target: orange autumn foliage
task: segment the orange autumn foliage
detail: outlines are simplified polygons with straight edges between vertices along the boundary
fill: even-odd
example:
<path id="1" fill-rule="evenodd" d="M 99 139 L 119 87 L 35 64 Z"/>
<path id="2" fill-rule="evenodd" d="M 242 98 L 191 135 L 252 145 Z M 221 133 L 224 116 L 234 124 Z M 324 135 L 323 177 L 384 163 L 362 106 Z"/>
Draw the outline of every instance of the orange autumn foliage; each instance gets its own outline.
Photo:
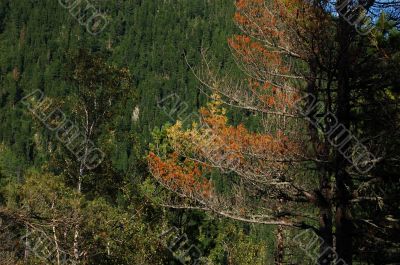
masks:
<path id="1" fill-rule="evenodd" d="M 262 102 L 263 108 L 272 109 L 281 113 L 293 113 L 294 103 L 298 97 L 298 90 L 296 87 L 302 79 L 302 72 L 294 72 L 294 66 L 300 58 L 307 58 L 309 51 L 304 47 L 301 35 L 311 23 L 312 19 L 312 12 L 307 12 L 311 7 L 305 2 L 301 0 L 275 0 L 271 1 L 257 0 L 237 0 L 236 5 L 235 22 L 242 31 L 242 35 L 235 35 L 228 39 L 228 43 L 237 62 L 240 67 L 257 85 L 250 84 L 250 88 L 253 94 Z"/>
<path id="2" fill-rule="evenodd" d="M 210 197 L 211 193 L 211 182 L 202 175 L 202 171 L 200 168 L 199 163 L 186 160 L 181 165 L 178 161 L 178 155 L 175 153 L 171 154 L 168 159 L 163 161 L 162 159 L 152 152 L 149 153 L 148 158 L 150 170 L 163 184 L 171 189 L 176 190 L 189 195 L 194 193 L 203 197 Z"/>
<path id="3" fill-rule="evenodd" d="M 193 180 L 200 180 L 201 187 L 204 183 L 200 171 L 204 170 L 204 166 L 200 167 L 198 163 L 187 163 L 187 160 L 179 165 L 177 165 L 178 158 L 192 157 L 197 161 L 201 161 L 205 164 L 225 170 L 238 170 L 247 172 L 251 175 L 261 175 L 257 181 L 264 181 L 267 179 L 273 179 L 280 175 L 288 167 L 282 160 L 294 159 L 298 157 L 301 152 L 300 144 L 294 140 L 289 138 L 281 129 L 273 133 L 263 133 L 251 132 L 242 124 L 235 126 L 229 125 L 225 109 L 221 107 L 221 103 L 216 95 L 214 101 L 210 102 L 207 107 L 200 110 L 202 124 L 186 130 L 182 129 L 180 122 L 166 130 L 169 142 L 176 153 L 163 161 L 153 156 L 149 156 L 149 163 L 153 166 L 158 164 L 163 170 L 155 172 L 159 178 L 166 182 L 170 182 L 173 176 L 174 184 L 174 189 L 185 190 L 190 193 L 194 185 Z"/>
<path id="4" fill-rule="evenodd" d="M 237 35 L 227 41 L 230 46 L 245 63 L 255 63 L 261 65 L 263 65 L 267 68 L 273 68 L 278 69 L 281 74 L 289 72 L 287 68 L 282 62 L 282 58 L 280 54 L 276 52 L 266 49 L 261 43 L 252 40 L 247 36 Z"/>
<path id="5" fill-rule="evenodd" d="M 207 66 L 204 71 L 210 77 L 200 81 L 211 90 L 210 96 L 212 100 L 204 107 L 199 110 L 200 116 L 199 123 L 194 122 L 191 127 L 185 129 L 180 121 L 166 130 L 168 145 L 174 152 L 165 156 L 158 156 L 151 152 L 148 158 L 150 171 L 157 180 L 170 189 L 204 207 L 228 215 L 245 216 L 254 210 L 258 219 L 274 219 L 275 212 L 284 208 L 276 198 L 296 196 L 298 187 L 294 186 L 291 172 L 296 171 L 297 163 L 306 157 L 301 134 L 303 123 L 299 121 L 295 104 L 299 97 L 300 86 L 304 84 L 302 73 L 297 73 L 294 69 L 307 54 L 303 52 L 303 47 L 298 46 L 297 33 L 302 31 L 302 26 L 307 24 L 306 5 L 300 0 L 237 0 L 236 5 L 237 11 L 234 18 L 242 33 L 228 38 L 228 44 L 239 67 L 248 77 L 241 80 L 218 80 Z M 256 130 L 252 130 L 243 124 L 231 125 L 224 104 L 242 108 L 253 114 L 260 123 Z M 215 170 L 232 178 L 234 189 L 233 199 L 227 200 L 211 183 L 219 183 L 220 176 L 213 174 L 205 177 L 211 170 Z M 266 195 L 264 199 L 268 204 L 268 208 L 250 208 L 245 206 L 248 198 L 257 194 L 261 189 Z M 259 209 L 273 214 L 263 216 L 258 214 Z"/>
<path id="6" fill-rule="evenodd" d="M 245 155 L 250 149 L 253 154 L 260 154 L 278 157 L 283 155 L 294 154 L 298 152 L 299 148 L 297 144 L 289 139 L 282 131 L 278 131 L 275 135 L 271 134 L 267 134 L 250 132 L 243 124 L 236 126 L 231 126 L 227 124 L 226 116 L 219 115 L 206 108 L 202 108 L 200 111 L 204 122 L 208 127 L 212 129 L 213 133 L 220 142 L 222 142 L 226 152 L 238 154 L 239 158 L 244 158 Z"/>

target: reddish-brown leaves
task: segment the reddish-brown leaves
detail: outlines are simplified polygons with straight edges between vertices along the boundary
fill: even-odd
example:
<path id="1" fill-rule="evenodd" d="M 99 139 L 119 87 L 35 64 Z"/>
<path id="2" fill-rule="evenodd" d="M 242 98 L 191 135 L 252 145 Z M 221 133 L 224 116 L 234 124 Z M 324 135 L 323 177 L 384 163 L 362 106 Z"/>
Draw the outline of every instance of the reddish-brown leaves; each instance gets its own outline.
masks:
<path id="1" fill-rule="evenodd" d="M 163 161 L 162 159 L 152 152 L 148 156 L 150 170 L 154 176 L 155 176 L 163 183 L 170 188 L 188 195 L 195 194 L 205 197 L 209 197 L 211 193 L 211 183 L 202 175 L 203 173 L 200 168 L 199 163 L 187 160 L 182 163 L 178 163 L 178 157 L 177 153 L 171 154 L 169 158 Z"/>

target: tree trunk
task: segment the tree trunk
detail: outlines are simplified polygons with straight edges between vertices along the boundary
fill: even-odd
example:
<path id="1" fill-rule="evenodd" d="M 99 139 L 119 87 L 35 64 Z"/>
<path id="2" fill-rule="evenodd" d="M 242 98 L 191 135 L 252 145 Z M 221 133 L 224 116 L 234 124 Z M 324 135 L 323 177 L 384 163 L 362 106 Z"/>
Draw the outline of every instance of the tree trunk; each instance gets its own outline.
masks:
<path id="1" fill-rule="evenodd" d="M 79 264 L 80 253 L 79 248 L 79 224 L 78 222 L 75 226 L 74 236 L 73 249 L 74 257 L 76 262 Z M 84 171 L 84 163 L 85 162 L 81 161 L 80 166 L 78 178 L 77 189 L 78 194 L 81 194 L 82 190 L 82 178 Z M 86 159 L 87 148 L 86 146 L 85 149 L 85 157 Z M 80 203 L 78 206 L 78 213 L 80 210 Z"/>
<path id="2" fill-rule="evenodd" d="M 27 264 L 28 261 L 28 258 L 30 254 L 30 248 L 28 238 L 29 233 L 28 226 L 26 226 L 25 239 L 24 246 L 25 244 L 24 255 L 24 260 Z"/>
<path id="3" fill-rule="evenodd" d="M 350 141 L 346 142 L 342 139 L 348 137 L 345 135 L 336 140 L 337 145 L 343 141 L 339 148 L 336 148 L 335 170 L 336 188 L 336 198 L 337 200 L 335 222 L 336 230 L 336 251 L 339 260 L 343 260 L 348 265 L 352 265 L 352 224 L 350 210 L 350 193 L 349 188 L 352 186 L 350 177 L 346 171 L 349 163 L 343 154 L 349 151 L 351 146 Z M 340 16 L 337 36 L 340 47 L 338 62 L 338 70 L 337 75 L 338 83 L 337 106 L 337 115 L 338 123 L 341 124 L 348 130 L 350 126 L 350 77 L 351 65 L 349 48 L 351 43 L 351 34 L 354 29 Z M 344 0 L 340 0 L 336 4 L 341 5 Z"/>
<path id="4" fill-rule="evenodd" d="M 320 254 L 316 264 L 320 265 L 330 265 L 333 261 L 333 246 L 332 223 L 332 216 L 331 193 L 331 189 L 329 177 L 327 171 L 323 176 L 320 182 L 320 186 L 321 196 L 319 211 L 319 219 L 320 245 Z"/>
<path id="5" fill-rule="evenodd" d="M 278 224 L 277 229 L 277 247 L 275 255 L 275 265 L 283 265 L 284 263 L 284 231 L 282 226 Z"/>
<path id="6" fill-rule="evenodd" d="M 56 233 L 55 220 L 53 217 L 52 224 L 52 229 L 54 242 L 56 249 L 56 255 L 57 265 L 59 265 L 61 264 L 60 259 L 60 250 L 58 242 L 57 234 Z M 53 201 L 52 205 L 52 209 L 54 212 L 54 204 L 55 204 Z"/>
<path id="7" fill-rule="evenodd" d="M 333 217 L 332 213 L 331 192 L 331 183 L 329 173 L 326 167 L 326 164 L 322 163 L 317 165 L 319 177 L 319 189 L 316 193 L 316 205 L 319 209 L 319 232 L 320 244 L 319 255 L 317 260 L 317 264 L 322 265 L 329 265 L 332 261 L 333 242 L 332 227 L 332 221 Z M 307 117 L 310 122 L 308 129 L 311 137 L 311 142 L 315 153 L 318 159 L 322 161 L 327 159 L 329 153 L 327 139 L 324 144 L 319 137 L 318 127 L 319 123 L 316 118 L 319 111 L 318 106 L 318 91 L 316 82 L 318 74 L 318 68 L 315 60 L 311 60 L 309 63 L 310 69 L 310 75 L 307 87 L 307 93 L 313 97 L 308 96 L 307 109 Z"/>

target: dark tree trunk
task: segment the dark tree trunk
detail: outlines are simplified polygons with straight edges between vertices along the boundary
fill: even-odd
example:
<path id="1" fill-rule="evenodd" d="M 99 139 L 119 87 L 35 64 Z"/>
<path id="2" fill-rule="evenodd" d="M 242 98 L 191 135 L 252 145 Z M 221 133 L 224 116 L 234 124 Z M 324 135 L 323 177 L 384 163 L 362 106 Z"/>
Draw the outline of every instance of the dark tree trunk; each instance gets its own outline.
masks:
<path id="1" fill-rule="evenodd" d="M 335 143 L 340 146 L 336 148 L 335 168 L 336 190 L 336 214 L 335 218 L 336 234 L 336 251 L 339 260 L 343 261 L 348 265 L 352 264 L 353 245 L 352 232 L 352 223 L 350 211 L 350 194 L 351 180 L 349 174 L 345 171 L 349 164 L 348 160 L 344 157 L 343 153 L 349 153 L 351 146 L 351 141 L 346 141 L 347 134 L 342 135 L 334 135 L 331 139 L 336 136 Z M 338 120 L 338 124 L 342 124 L 348 130 L 350 126 L 350 95 L 351 91 L 350 82 L 351 60 L 350 55 L 351 34 L 354 33 L 354 29 L 340 16 L 338 27 L 337 35 L 339 46 L 337 80 L 338 78 L 337 111 L 336 115 Z M 338 1 L 339 6 L 343 0 Z M 339 129 L 335 134 L 340 133 Z"/>
<path id="2" fill-rule="evenodd" d="M 330 265 L 332 261 L 333 240 L 332 229 L 332 221 L 333 217 L 332 214 L 331 191 L 330 176 L 325 163 L 318 164 L 319 185 L 319 189 L 316 193 L 316 205 L 319 209 L 319 233 L 320 243 L 319 255 L 317 261 L 318 264 L 323 265 Z M 316 61 L 310 61 L 309 63 L 311 76 L 308 81 L 307 92 L 313 97 L 308 97 L 307 109 L 311 110 L 307 114 L 310 121 L 309 130 L 314 151 L 320 161 L 326 160 L 329 152 L 328 145 L 323 143 L 319 137 L 317 116 L 321 114 L 318 103 L 318 89 L 317 84 L 318 69 Z"/>
<path id="3" fill-rule="evenodd" d="M 332 223 L 333 216 L 332 216 L 331 193 L 330 179 L 327 171 L 325 173 L 321 179 L 320 184 L 321 197 L 319 209 L 319 229 L 321 242 L 320 243 L 320 255 L 318 259 L 318 265 L 329 265 L 332 263 L 333 253 L 333 246 Z"/>

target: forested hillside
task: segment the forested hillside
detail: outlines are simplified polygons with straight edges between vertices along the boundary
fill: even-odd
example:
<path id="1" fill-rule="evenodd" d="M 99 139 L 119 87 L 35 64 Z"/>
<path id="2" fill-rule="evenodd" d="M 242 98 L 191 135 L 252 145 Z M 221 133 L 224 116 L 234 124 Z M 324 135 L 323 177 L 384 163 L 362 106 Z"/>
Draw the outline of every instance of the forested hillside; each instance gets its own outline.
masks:
<path id="1" fill-rule="evenodd" d="M 36 121 L 21 102 L 22 98 L 38 88 L 47 96 L 66 103 L 63 111 L 68 112 L 72 104 L 68 101 L 74 92 L 74 85 L 68 80 L 69 66 L 76 64 L 76 54 L 81 50 L 99 54 L 108 64 L 128 68 L 132 78 L 131 91 L 133 95 L 124 102 L 122 107 L 117 103 L 111 107 L 117 111 L 107 123 L 112 131 L 102 134 L 112 140 L 107 153 L 112 173 L 106 177 L 112 181 L 91 179 L 85 188 L 85 211 L 88 233 L 83 240 L 90 250 L 85 259 L 92 264 L 179 264 L 158 236 L 164 231 L 176 226 L 216 262 L 226 262 L 227 257 L 231 256 L 246 263 L 269 258 L 266 246 L 249 238 L 249 230 L 233 224 L 185 211 L 164 211 L 146 197 L 146 183 L 142 184 L 148 176 L 144 159 L 153 129 L 161 126 L 167 122 L 172 123 L 180 116 L 190 116 L 206 100 L 198 88 L 200 83 L 191 72 L 189 66 L 199 64 L 202 49 L 208 49 L 218 62 L 222 71 L 235 70 L 226 42 L 227 37 L 234 29 L 232 18 L 234 7 L 230 1 L 113 1 L 93 2 L 95 6 L 105 13 L 109 22 L 106 30 L 97 36 L 90 35 L 69 12 L 56 1 L 1 1 L 0 5 L 1 111 L 0 141 L 1 145 L 1 204 L 10 208 L 2 208 L 2 229 L 9 222 L 4 211 L 14 211 L 33 202 L 27 216 L 36 210 L 39 215 L 48 215 L 51 210 L 46 208 L 46 200 L 62 190 L 74 198 L 74 182 L 60 165 L 54 161 L 53 151 L 57 144 L 52 132 Z M 26 259 L 25 253 L 13 248 L 16 241 L 15 237 L 1 248 L 1 264 L 13 264 Z M 106 237 L 115 237 L 111 257 L 106 258 L 108 249 L 105 245 L 108 241 L 98 235 L 107 233 Z M 66 259 L 73 255 L 72 244 L 65 240 L 61 245 Z M 32 194 L 26 194 L 22 191 L 32 185 L 44 196 L 42 201 Z M 63 201 L 59 212 L 61 216 L 71 210 L 73 201 Z M 14 231 L 18 239 L 26 233 L 26 229 L 15 223 Z M 248 257 L 241 250 L 253 248 L 254 255 L 260 251 L 261 257 Z M 117 226 L 127 226 L 114 232 L 115 224 L 109 225 L 110 220 L 122 223 Z M 40 257 L 29 255 L 30 262 L 44 262 Z M 36 243 L 40 236 L 32 235 L 32 244 Z M 224 246 L 223 242 L 230 237 L 232 242 Z M 55 257 L 51 257 L 49 264 L 57 263 Z M 10 237 L 3 229 L 5 240 Z M 234 242 L 240 242 L 240 246 L 234 246 Z"/>
<path id="2" fill-rule="evenodd" d="M 36 159 L 28 135 L 32 136 L 29 124 L 15 124 L 21 122 L 19 115 L 11 106 L 18 108 L 17 103 L 27 92 L 40 89 L 50 96 L 66 96 L 71 88 L 64 80 L 65 64 L 70 56 L 79 49 L 86 49 L 104 54 L 110 63 L 128 67 L 133 77 L 133 84 L 138 95 L 137 101 L 128 103 L 118 125 L 123 133 L 139 133 L 141 143 L 148 142 L 152 129 L 165 123 L 169 118 L 157 107 L 157 102 L 174 93 L 189 105 L 188 113 L 198 108 L 203 100 L 198 89 L 199 83 L 190 72 L 185 57 L 192 65 L 199 62 L 201 48 L 210 48 L 223 68 L 231 68 L 232 62 L 226 42 L 227 37 L 233 30 L 232 15 L 234 6 L 228 1 L 193 1 L 122 1 L 117 4 L 110 2 L 102 2 L 101 8 L 107 15 L 110 21 L 106 31 L 97 36 L 88 35 L 84 26 L 79 25 L 67 10 L 61 7 L 57 1 L 1 1 L 1 69 L 2 73 L 1 94 L 2 120 L 1 138 L 6 144 L 11 144 L 14 150 L 30 161 Z M 122 169 L 127 169 L 129 151 L 132 147 L 131 143 L 122 141 L 116 158 Z M 137 105 L 140 111 L 138 123 L 131 122 L 132 113 Z M 15 128 L 10 131 L 5 128 Z"/>
<path id="3" fill-rule="evenodd" d="M 22 0 L 0 0 L 0 264 L 149 264 L 225 264 L 229 265 L 288 264 L 400 264 L 399 147 L 400 57 L 399 4 L 397 0 L 385 2 L 273 0 L 269 1 L 253 0 L 124 0 L 120 1 Z M 359 26 L 363 13 L 371 15 L 373 27 Z M 93 23 L 91 12 L 98 14 L 103 24 Z"/>

